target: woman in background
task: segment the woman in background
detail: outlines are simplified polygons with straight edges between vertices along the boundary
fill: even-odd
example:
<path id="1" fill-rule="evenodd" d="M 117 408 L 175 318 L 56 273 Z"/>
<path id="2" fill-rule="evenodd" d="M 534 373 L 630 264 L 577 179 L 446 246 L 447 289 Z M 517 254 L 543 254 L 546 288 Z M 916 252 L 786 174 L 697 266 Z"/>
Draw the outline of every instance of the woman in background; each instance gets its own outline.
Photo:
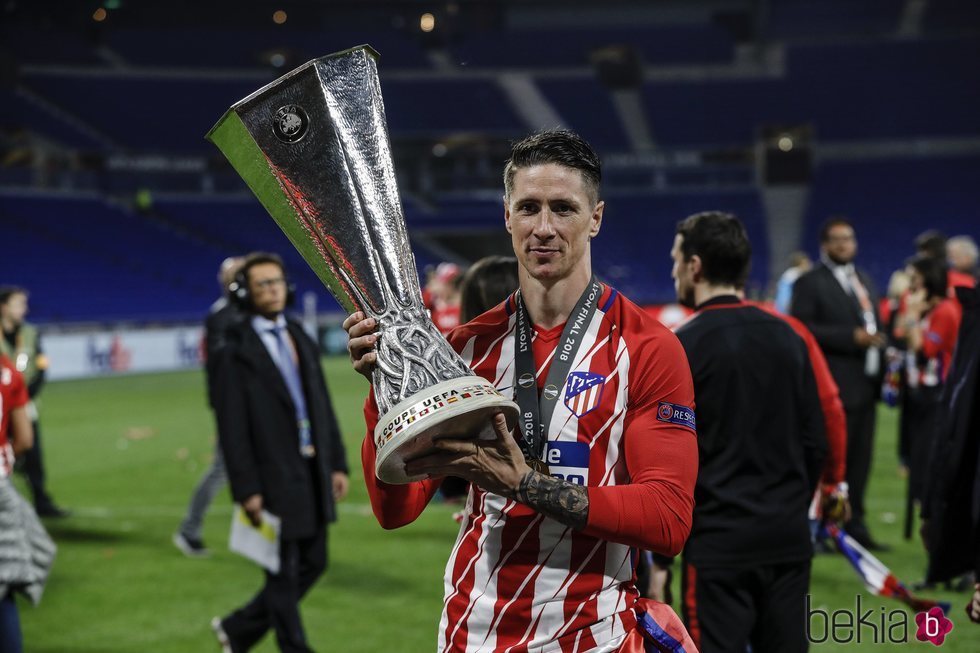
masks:
<path id="1" fill-rule="evenodd" d="M 460 287 L 460 324 L 464 324 L 495 307 L 510 296 L 519 287 L 517 258 L 510 256 L 489 256 L 481 259 L 468 268 L 463 276 Z M 447 501 L 457 501 L 465 497 L 468 485 L 465 480 L 455 477 L 446 477 L 440 488 L 443 498 Z M 453 516 L 459 521 L 462 517 L 461 512 Z"/>
<path id="2" fill-rule="evenodd" d="M 906 400 L 903 406 L 905 425 L 909 441 L 909 478 L 912 497 L 920 502 L 927 481 L 925 477 L 940 410 L 942 389 L 953 354 L 962 313 L 958 303 L 947 296 L 947 269 L 944 260 L 920 255 L 910 260 L 907 266 L 910 285 L 905 307 L 899 321 L 907 345 L 906 374 Z"/>

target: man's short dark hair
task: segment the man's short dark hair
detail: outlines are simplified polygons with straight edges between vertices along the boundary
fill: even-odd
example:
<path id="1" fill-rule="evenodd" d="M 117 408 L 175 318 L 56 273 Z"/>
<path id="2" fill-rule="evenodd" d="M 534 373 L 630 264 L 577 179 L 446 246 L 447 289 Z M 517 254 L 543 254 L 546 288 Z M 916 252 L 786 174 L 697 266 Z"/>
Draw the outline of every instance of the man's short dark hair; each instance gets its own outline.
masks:
<path id="1" fill-rule="evenodd" d="M 18 295 L 24 295 L 25 297 L 29 296 L 28 291 L 23 287 L 11 285 L 0 286 L 0 305 L 6 305 L 13 296 Z"/>
<path id="2" fill-rule="evenodd" d="M 707 281 L 713 285 L 730 285 L 740 288 L 744 286 L 749 272 L 751 260 L 751 246 L 744 226 L 733 214 L 717 211 L 709 211 L 692 215 L 677 224 L 676 233 L 682 236 L 681 251 L 685 261 L 696 255 L 702 260 L 702 273 Z"/>
<path id="3" fill-rule="evenodd" d="M 941 232 L 937 230 L 928 230 L 916 236 L 915 243 L 917 253 L 934 258 L 945 260 L 947 255 L 946 249 L 947 237 Z"/>
<path id="4" fill-rule="evenodd" d="M 907 264 L 914 268 L 923 278 L 923 285 L 927 294 L 927 299 L 935 297 L 943 297 L 947 296 L 948 272 L 948 266 L 943 258 L 937 258 L 925 253 L 921 253 L 908 260 Z"/>
<path id="5" fill-rule="evenodd" d="M 853 224 L 847 219 L 841 216 L 834 216 L 829 218 L 824 222 L 822 224 L 819 231 L 819 239 L 821 243 L 828 243 L 830 236 L 830 232 L 834 227 L 841 226 L 845 226 L 854 231 Z"/>
<path id="6" fill-rule="evenodd" d="M 593 148 L 578 134 L 569 130 L 549 130 L 533 134 L 513 144 L 510 157 L 505 165 L 504 172 L 505 193 L 509 197 L 512 191 L 514 177 L 518 169 L 551 163 L 578 170 L 582 175 L 584 184 L 593 202 L 598 202 L 601 179 L 601 162 Z"/>
<path id="7" fill-rule="evenodd" d="M 256 265 L 269 263 L 277 265 L 282 270 L 284 277 L 286 273 L 285 266 L 281 257 L 277 254 L 266 252 L 253 252 L 246 255 L 238 276 L 248 282 L 249 280 L 249 270 Z"/>

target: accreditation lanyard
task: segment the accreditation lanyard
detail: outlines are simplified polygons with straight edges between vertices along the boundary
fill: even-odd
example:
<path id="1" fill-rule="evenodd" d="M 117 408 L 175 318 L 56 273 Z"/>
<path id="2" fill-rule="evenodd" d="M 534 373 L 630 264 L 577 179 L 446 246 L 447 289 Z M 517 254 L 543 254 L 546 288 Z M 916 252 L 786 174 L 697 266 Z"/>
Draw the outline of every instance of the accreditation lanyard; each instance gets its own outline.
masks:
<path id="1" fill-rule="evenodd" d="M 536 366 L 531 346 L 532 334 L 531 321 L 519 290 L 516 295 L 515 363 L 517 380 L 515 394 L 521 412 L 520 425 L 522 437 L 519 444 L 525 458 L 531 466 L 539 471 L 548 470 L 542 461 L 544 445 L 547 440 L 547 428 L 550 423 L 560 392 L 566 381 L 583 336 L 596 310 L 602 287 L 593 275 L 588 286 L 577 302 L 564 328 L 542 392 L 538 392 L 536 381 Z"/>

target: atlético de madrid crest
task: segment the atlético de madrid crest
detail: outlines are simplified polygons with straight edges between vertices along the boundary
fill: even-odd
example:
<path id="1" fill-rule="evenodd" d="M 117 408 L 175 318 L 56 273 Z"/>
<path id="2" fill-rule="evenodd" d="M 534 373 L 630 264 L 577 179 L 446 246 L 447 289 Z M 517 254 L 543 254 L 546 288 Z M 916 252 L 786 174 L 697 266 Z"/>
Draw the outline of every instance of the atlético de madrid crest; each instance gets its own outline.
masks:
<path id="1" fill-rule="evenodd" d="M 565 388 L 564 405 L 577 417 L 581 417 L 595 409 L 599 404 L 606 379 L 603 375 L 587 372 L 574 372 L 569 375 Z"/>

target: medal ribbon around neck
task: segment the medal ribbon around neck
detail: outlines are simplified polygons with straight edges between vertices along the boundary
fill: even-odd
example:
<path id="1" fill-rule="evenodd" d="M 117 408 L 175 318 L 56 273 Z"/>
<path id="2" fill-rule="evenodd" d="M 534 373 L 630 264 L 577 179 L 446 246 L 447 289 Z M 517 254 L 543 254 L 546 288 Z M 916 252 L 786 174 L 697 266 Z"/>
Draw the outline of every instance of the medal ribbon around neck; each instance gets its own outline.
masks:
<path id="1" fill-rule="evenodd" d="M 528 464 L 537 471 L 547 472 L 547 467 L 542 460 L 549 425 L 561 391 L 565 384 L 585 332 L 597 309 L 597 304 L 602 292 L 602 285 L 592 276 L 589 285 L 578 300 L 564 327 L 559 344 L 551 364 L 543 391 L 539 395 L 536 379 L 536 367 L 531 346 L 533 326 L 519 289 L 516 294 L 515 364 L 516 370 L 515 398 L 520 409 L 520 420 L 521 438 L 518 442 Z"/>

